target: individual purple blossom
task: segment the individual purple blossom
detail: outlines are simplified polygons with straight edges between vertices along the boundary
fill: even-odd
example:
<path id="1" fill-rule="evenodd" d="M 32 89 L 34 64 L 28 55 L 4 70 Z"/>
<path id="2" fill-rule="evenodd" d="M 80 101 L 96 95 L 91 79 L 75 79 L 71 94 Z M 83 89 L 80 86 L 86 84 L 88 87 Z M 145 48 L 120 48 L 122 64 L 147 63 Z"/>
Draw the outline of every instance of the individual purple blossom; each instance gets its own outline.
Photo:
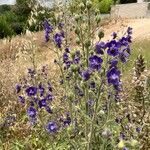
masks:
<path id="1" fill-rule="evenodd" d="M 66 126 L 70 125 L 71 122 L 71 118 L 67 112 L 67 115 L 65 119 L 63 121 L 64 125 Z"/>
<path id="2" fill-rule="evenodd" d="M 119 42 L 121 45 L 126 47 L 130 45 L 129 44 L 130 36 L 128 37 L 122 37 L 119 41 Z"/>
<path id="3" fill-rule="evenodd" d="M 120 138 L 124 140 L 126 137 L 126 135 L 122 132 L 120 132 Z"/>
<path id="4" fill-rule="evenodd" d="M 91 81 L 89 86 L 92 90 L 93 89 L 96 87 L 96 83 L 93 81 Z"/>
<path id="5" fill-rule="evenodd" d="M 94 105 L 94 100 L 93 99 L 89 99 L 87 102 L 88 106 L 90 106 L 90 107 Z"/>
<path id="6" fill-rule="evenodd" d="M 113 59 L 109 61 L 110 66 L 111 64 L 110 68 L 117 66 L 118 62 L 118 60 L 117 59 Z"/>
<path id="7" fill-rule="evenodd" d="M 125 50 L 127 49 L 123 50 L 123 51 L 119 53 L 119 59 L 120 59 L 122 63 L 126 63 L 129 57 L 129 52 L 128 54 Z"/>
<path id="8" fill-rule="evenodd" d="M 140 133 L 141 132 L 141 128 L 137 127 L 136 130 L 136 132 Z"/>
<path id="9" fill-rule="evenodd" d="M 46 127 L 48 132 L 53 133 L 57 132 L 58 128 L 57 124 L 55 123 L 57 122 L 51 121 L 49 123 L 48 121 L 47 127 Z"/>
<path id="10" fill-rule="evenodd" d="M 65 62 L 65 67 L 66 69 L 70 68 L 70 67 L 72 63 L 73 62 L 69 60 Z"/>
<path id="11" fill-rule="evenodd" d="M 47 105 L 46 99 L 41 99 L 43 100 L 39 100 L 38 104 L 40 108 L 48 106 Z"/>
<path id="12" fill-rule="evenodd" d="M 69 60 L 69 56 L 67 52 L 64 52 L 63 55 L 63 61 L 64 63 L 68 61 Z"/>
<path id="13" fill-rule="evenodd" d="M 40 96 L 43 96 L 45 91 L 45 90 L 41 83 L 40 82 L 39 86 L 38 90 L 39 89 Z"/>
<path id="14" fill-rule="evenodd" d="M 116 39 L 117 35 L 116 31 L 115 33 L 114 31 L 112 34 L 113 39 Z"/>
<path id="15" fill-rule="evenodd" d="M 70 53 L 70 49 L 67 47 L 66 49 L 65 47 L 65 52 L 68 53 Z"/>
<path id="16" fill-rule="evenodd" d="M 63 29 L 64 25 L 64 23 L 60 22 L 58 25 L 59 30 L 60 29 Z"/>
<path id="17" fill-rule="evenodd" d="M 50 94 L 49 93 L 46 97 L 46 100 L 51 101 L 53 100 L 53 96 Z"/>
<path id="18" fill-rule="evenodd" d="M 109 71 L 108 69 L 107 75 L 108 83 L 114 85 L 118 85 L 120 81 L 120 72 L 117 68 L 113 67 L 112 68 L 111 67 Z"/>
<path id="19" fill-rule="evenodd" d="M 28 116 L 32 118 L 35 118 L 37 113 L 35 108 L 31 106 L 31 107 L 28 108 L 27 111 Z"/>
<path id="20" fill-rule="evenodd" d="M 28 73 L 31 78 L 33 78 L 34 77 L 36 73 L 34 69 L 28 68 Z"/>
<path id="21" fill-rule="evenodd" d="M 97 44 L 96 42 L 95 50 L 97 54 L 99 54 L 103 55 L 104 53 L 104 49 L 106 48 L 106 44 L 103 42 L 98 42 Z"/>
<path id="22" fill-rule="evenodd" d="M 123 150 L 128 150 L 128 148 L 126 147 L 124 147 Z"/>
<path id="23" fill-rule="evenodd" d="M 18 96 L 18 101 L 23 104 L 25 103 L 25 98 L 22 96 Z"/>
<path id="24" fill-rule="evenodd" d="M 62 34 L 58 33 L 57 32 L 54 36 L 54 41 L 57 47 L 60 48 L 61 48 L 62 44 L 62 38 L 63 38 Z"/>
<path id="25" fill-rule="evenodd" d="M 128 26 L 127 32 L 129 35 L 133 33 L 132 32 L 133 28 L 129 27 Z"/>
<path id="26" fill-rule="evenodd" d="M 16 87 L 16 93 L 18 94 L 21 90 L 21 85 L 17 84 Z"/>
<path id="27" fill-rule="evenodd" d="M 25 90 L 28 96 L 30 97 L 31 96 L 35 96 L 37 93 L 37 88 L 33 86 L 29 87 Z"/>
<path id="28" fill-rule="evenodd" d="M 89 66 L 92 70 L 96 70 L 99 71 L 101 67 L 101 65 L 103 61 L 104 60 L 100 59 L 102 58 L 96 55 L 93 55 L 89 57 Z"/>
<path id="29" fill-rule="evenodd" d="M 47 112 L 51 114 L 52 113 L 52 109 L 48 106 L 45 107 L 45 108 Z"/>
<path id="30" fill-rule="evenodd" d="M 88 69 L 82 72 L 82 77 L 84 80 L 85 81 L 89 80 L 91 75 L 91 73 Z"/>

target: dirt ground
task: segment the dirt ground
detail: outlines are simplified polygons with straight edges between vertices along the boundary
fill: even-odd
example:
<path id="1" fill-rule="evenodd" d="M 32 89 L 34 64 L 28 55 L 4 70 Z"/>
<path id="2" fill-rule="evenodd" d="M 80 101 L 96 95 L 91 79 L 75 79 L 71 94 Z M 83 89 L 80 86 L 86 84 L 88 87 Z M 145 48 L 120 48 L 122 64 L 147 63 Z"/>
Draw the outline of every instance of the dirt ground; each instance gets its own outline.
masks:
<path id="1" fill-rule="evenodd" d="M 141 40 L 150 38 L 150 18 L 143 18 L 145 19 L 141 18 L 143 19 L 125 19 L 127 20 L 120 19 L 116 21 L 117 20 L 114 20 L 110 22 L 106 25 L 103 27 L 105 34 L 105 39 L 108 39 L 110 37 L 111 33 L 115 32 L 117 31 L 120 35 L 121 36 L 126 30 L 128 26 L 132 27 L 133 29 L 133 39 L 136 40 Z"/>

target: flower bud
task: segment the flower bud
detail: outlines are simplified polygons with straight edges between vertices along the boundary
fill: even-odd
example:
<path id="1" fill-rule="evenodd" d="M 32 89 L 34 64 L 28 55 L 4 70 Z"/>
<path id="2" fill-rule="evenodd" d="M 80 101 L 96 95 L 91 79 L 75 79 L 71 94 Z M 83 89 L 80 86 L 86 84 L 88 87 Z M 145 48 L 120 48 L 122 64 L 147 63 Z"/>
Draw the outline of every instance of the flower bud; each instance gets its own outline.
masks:
<path id="1" fill-rule="evenodd" d="M 80 39 L 78 38 L 76 38 L 76 42 L 79 46 L 80 42 Z"/>
<path id="2" fill-rule="evenodd" d="M 138 145 L 138 141 L 134 139 L 131 140 L 131 145 L 132 147 L 136 147 Z"/>
<path id="3" fill-rule="evenodd" d="M 72 100 L 74 98 L 74 94 L 71 92 L 69 92 L 68 95 L 69 100 Z"/>
<path id="4" fill-rule="evenodd" d="M 98 33 L 98 36 L 100 39 L 104 37 L 104 33 L 101 29 Z"/>
<path id="5" fill-rule="evenodd" d="M 85 47 L 87 48 L 90 47 L 91 43 L 90 39 L 89 41 L 88 39 L 85 43 Z"/>
<path id="6" fill-rule="evenodd" d="M 86 2 L 86 5 L 89 10 L 92 6 L 92 2 L 89 0 Z"/>
<path id="7" fill-rule="evenodd" d="M 73 64 L 72 64 L 70 68 L 71 68 L 72 72 L 76 72 L 78 68 L 78 66 Z"/>
<path id="8" fill-rule="evenodd" d="M 118 143 L 118 148 L 121 149 L 125 147 L 124 141 L 123 140 L 119 140 L 121 141 Z"/>
<path id="9" fill-rule="evenodd" d="M 101 20 L 101 18 L 99 14 L 98 16 L 97 14 L 96 19 L 97 24 L 99 24 Z"/>
<path id="10" fill-rule="evenodd" d="M 78 36 L 80 32 L 80 31 L 78 27 L 75 29 L 75 32 Z"/>
<path id="11" fill-rule="evenodd" d="M 76 14 L 75 17 L 75 21 L 77 21 L 78 22 L 80 18 L 80 16 Z"/>
<path id="12" fill-rule="evenodd" d="M 84 10 L 85 6 L 84 3 L 80 3 L 79 7 L 80 7 L 81 10 Z"/>
<path id="13" fill-rule="evenodd" d="M 95 11 L 95 15 L 99 14 L 100 13 L 99 9 L 96 9 Z"/>

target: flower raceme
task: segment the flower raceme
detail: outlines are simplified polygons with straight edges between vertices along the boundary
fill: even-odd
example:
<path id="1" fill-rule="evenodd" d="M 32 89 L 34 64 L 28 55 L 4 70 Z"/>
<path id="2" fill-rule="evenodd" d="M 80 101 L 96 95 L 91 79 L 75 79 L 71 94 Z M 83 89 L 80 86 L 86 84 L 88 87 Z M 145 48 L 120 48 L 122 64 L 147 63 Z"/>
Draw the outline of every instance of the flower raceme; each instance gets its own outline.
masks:
<path id="1" fill-rule="evenodd" d="M 46 112 L 51 113 L 52 113 L 52 109 L 51 109 L 50 105 L 53 99 L 52 91 L 52 87 L 50 82 L 48 81 L 46 84 L 41 82 L 36 82 L 38 83 L 33 85 L 33 82 L 32 83 L 32 84 L 29 83 L 30 79 L 26 84 L 26 82 L 22 84 L 17 84 L 16 87 L 16 92 L 18 96 L 18 101 L 23 104 L 27 104 L 27 114 L 29 118 L 30 121 L 35 120 L 33 121 L 37 120 L 38 116 L 38 111 L 41 109 L 45 109 Z M 35 76 L 30 76 L 31 75 L 31 72 L 28 72 L 28 73 L 32 80 L 33 81 L 35 80 Z M 37 75 L 34 69 L 34 73 L 37 77 Z M 42 73 L 43 71 L 45 72 L 42 67 Z"/>

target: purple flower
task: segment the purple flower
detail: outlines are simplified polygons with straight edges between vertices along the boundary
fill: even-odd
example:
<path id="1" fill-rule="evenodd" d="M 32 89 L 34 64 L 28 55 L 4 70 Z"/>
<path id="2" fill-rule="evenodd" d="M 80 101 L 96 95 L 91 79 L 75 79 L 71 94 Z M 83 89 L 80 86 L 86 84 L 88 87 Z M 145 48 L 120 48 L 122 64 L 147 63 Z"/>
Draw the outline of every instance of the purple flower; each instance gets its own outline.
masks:
<path id="1" fill-rule="evenodd" d="M 96 42 L 95 50 L 97 54 L 102 54 L 100 55 L 104 54 L 104 50 L 106 47 L 105 43 L 103 42 L 98 42 L 97 44 Z"/>
<path id="2" fill-rule="evenodd" d="M 48 106 L 45 107 L 45 108 L 48 113 L 52 113 L 52 109 Z"/>
<path id="3" fill-rule="evenodd" d="M 117 66 L 118 62 L 118 60 L 116 59 L 112 59 L 112 61 L 111 59 L 109 63 L 111 64 L 111 67 L 113 67 Z"/>
<path id="4" fill-rule="evenodd" d="M 34 69 L 28 68 L 28 73 L 31 78 L 33 78 L 34 77 L 36 73 Z"/>
<path id="5" fill-rule="evenodd" d="M 87 102 L 88 106 L 93 106 L 94 104 L 94 100 L 93 99 L 89 99 Z"/>
<path id="6" fill-rule="evenodd" d="M 30 87 L 25 90 L 28 96 L 30 97 L 31 96 L 35 96 L 37 93 L 37 88 L 33 86 Z"/>
<path id="7" fill-rule="evenodd" d="M 25 102 L 25 98 L 22 96 L 18 96 L 18 99 L 20 103 L 24 104 Z"/>
<path id="8" fill-rule="evenodd" d="M 43 99 L 39 101 L 38 104 L 40 108 L 45 107 L 47 106 L 46 99 Z"/>
<path id="9" fill-rule="evenodd" d="M 91 69 L 99 71 L 101 67 L 101 65 L 103 61 L 100 57 L 96 55 L 92 55 L 91 57 L 90 55 L 89 62 L 89 66 Z"/>
<path id="10" fill-rule="evenodd" d="M 30 107 L 27 109 L 27 113 L 29 117 L 34 118 L 35 118 L 37 113 L 35 108 L 34 107 Z"/>
<path id="11" fill-rule="evenodd" d="M 126 137 L 126 135 L 124 133 L 120 132 L 120 137 L 121 139 L 125 139 Z"/>
<path id="12" fill-rule="evenodd" d="M 39 91 L 41 97 L 42 95 L 43 97 L 45 90 L 41 83 L 39 85 Z"/>
<path id="13" fill-rule="evenodd" d="M 127 39 L 127 37 L 122 37 L 119 41 L 122 46 L 128 46 L 129 45 L 130 35 Z"/>
<path id="14" fill-rule="evenodd" d="M 61 34 L 57 33 L 54 35 L 54 41 L 57 47 L 60 48 L 61 48 L 62 42 L 62 38 L 63 38 Z"/>
<path id="15" fill-rule="evenodd" d="M 45 38 L 46 42 L 48 42 L 50 37 L 49 35 L 53 30 L 53 28 L 49 23 L 47 19 L 46 18 L 43 24 L 45 32 Z"/>
<path id="16" fill-rule="evenodd" d="M 16 92 L 17 94 L 21 91 L 21 87 L 18 83 L 16 86 Z"/>
<path id="17" fill-rule="evenodd" d="M 109 84 L 118 85 L 120 81 L 120 72 L 117 68 L 113 67 L 112 68 L 111 67 L 109 71 L 108 69 L 107 76 L 108 82 Z"/>
<path id="18" fill-rule="evenodd" d="M 57 132 L 58 128 L 56 122 L 52 121 L 47 124 L 47 128 L 48 132 L 53 133 Z"/>
<path id="19" fill-rule="evenodd" d="M 123 50 L 123 51 L 119 53 L 119 57 L 122 63 L 126 63 L 129 57 L 129 52 L 128 54 L 125 50 L 127 49 Z"/>
<path id="20" fill-rule="evenodd" d="M 64 52 L 63 57 L 63 62 L 67 62 L 69 58 L 68 53 L 66 52 Z"/>
<path id="21" fill-rule="evenodd" d="M 137 127 L 136 130 L 136 132 L 140 133 L 141 132 L 141 128 Z"/>
<path id="22" fill-rule="evenodd" d="M 65 52 L 68 53 L 70 53 L 70 49 L 67 47 L 66 49 L 65 47 Z"/>
<path id="23" fill-rule="evenodd" d="M 85 81 L 89 80 L 91 75 L 91 72 L 88 70 L 86 70 L 82 72 L 82 76 Z"/>
<path id="24" fill-rule="evenodd" d="M 133 28 L 129 27 L 128 26 L 127 32 L 129 35 L 133 33 L 132 32 Z"/>
<path id="25" fill-rule="evenodd" d="M 69 115 L 68 113 L 64 121 L 63 122 L 65 126 L 66 126 L 70 125 L 71 121 L 71 119 Z"/>
<path id="26" fill-rule="evenodd" d="M 116 39 L 117 35 L 116 31 L 115 33 L 114 31 L 112 34 L 113 39 Z"/>
<path id="27" fill-rule="evenodd" d="M 58 28 L 61 29 L 64 27 L 64 23 L 61 22 L 58 24 Z"/>
<path id="28" fill-rule="evenodd" d="M 72 61 L 69 61 L 69 60 L 65 62 L 66 68 L 68 69 L 72 63 Z"/>
<path id="29" fill-rule="evenodd" d="M 46 97 L 46 100 L 51 101 L 53 100 L 53 96 L 50 94 L 49 93 Z"/>
<path id="30" fill-rule="evenodd" d="M 108 48 L 107 52 L 108 54 L 109 55 L 114 57 L 118 55 L 119 53 L 119 49 L 121 46 L 120 42 L 115 41 L 117 40 L 113 40 L 111 41 L 106 44 Z"/>
<path id="31" fill-rule="evenodd" d="M 93 81 L 91 81 L 90 84 L 90 88 L 94 89 L 96 86 L 95 82 Z"/>
<path id="32" fill-rule="evenodd" d="M 128 150 L 128 148 L 126 147 L 124 147 L 123 150 Z"/>

